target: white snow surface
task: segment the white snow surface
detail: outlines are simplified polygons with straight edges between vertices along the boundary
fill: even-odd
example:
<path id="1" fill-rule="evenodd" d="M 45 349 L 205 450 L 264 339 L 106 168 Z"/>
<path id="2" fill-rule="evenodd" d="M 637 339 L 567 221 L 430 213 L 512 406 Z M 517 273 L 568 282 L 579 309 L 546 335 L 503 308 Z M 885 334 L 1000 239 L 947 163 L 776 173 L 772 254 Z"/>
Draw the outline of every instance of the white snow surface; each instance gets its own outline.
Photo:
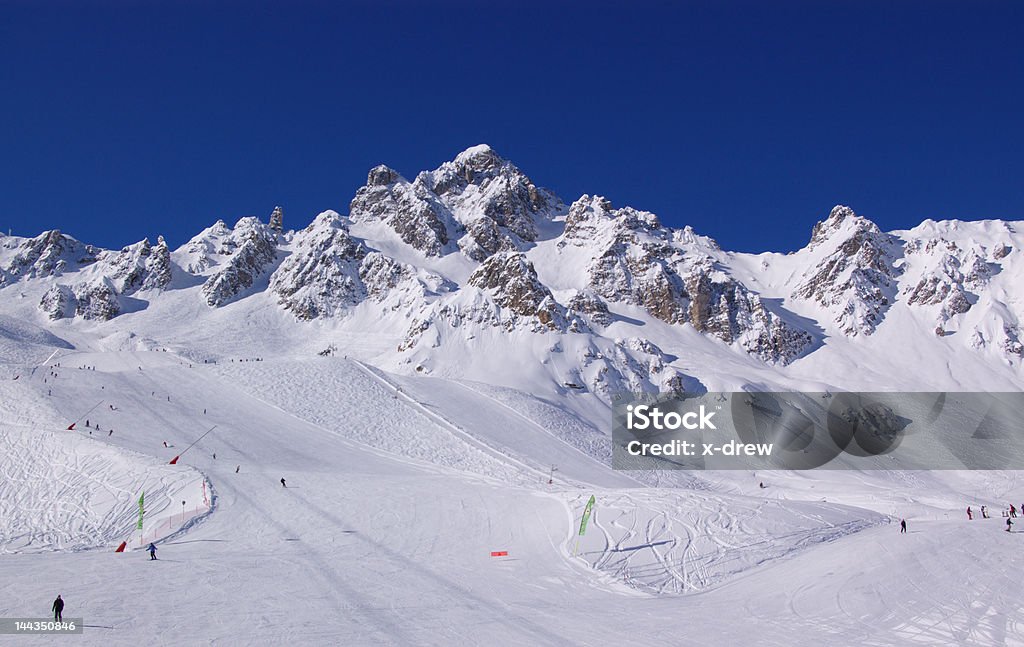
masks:
<path id="1" fill-rule="evenodd" d="M 966 522 L 961 511 L 966 502 L 998 506 L 1024 490 L 1013 472 L 705 473 L 686 481 L 654 483 L 606 468 L 586 436 L 596 432 L 565 407 L 501 387 L 433 378 L 392 375 L 349 357 L 220 357 L 214 365 L 160 349 L 124 350 L 124 341 L 92 341 L 97 350 L 62 349 L 31 377 L 2 381 L 4 533 L 0 537 L 1 616 L 44 615 L 58 592 L 68 601 L 64 616 L 86 619 L 81 644 L 366 645 L 629 645 L 665 641 L 682 645 L 1019 644 L 1024 638 L 1016 577 L 1021 535 L 1002 532 L 1001 518 Z M 153 563 L 133 541 L 137 494 L 144 488 L 154 516 L 173 521 Z M 184 491 L 195 494 L 205 480 L 212 496 L 210 512 L 174 521 Z M 593 494 L 597 501 L 589 529 L 577 544 L 576 531 L 585 501 Z M 63 429 L 99 401 L 105 403 L 88 414 L 95 433 Z M 171 467 L 165 463 L 212 425 L 217 428 Z M 892 520 L 907 517 L 911 533 L 901 536 Z M 129 553 L 113 553 L 120 540 L 130 540 Z M 547 484 L 551 462 L 558 465 L 553 484 Z"/>

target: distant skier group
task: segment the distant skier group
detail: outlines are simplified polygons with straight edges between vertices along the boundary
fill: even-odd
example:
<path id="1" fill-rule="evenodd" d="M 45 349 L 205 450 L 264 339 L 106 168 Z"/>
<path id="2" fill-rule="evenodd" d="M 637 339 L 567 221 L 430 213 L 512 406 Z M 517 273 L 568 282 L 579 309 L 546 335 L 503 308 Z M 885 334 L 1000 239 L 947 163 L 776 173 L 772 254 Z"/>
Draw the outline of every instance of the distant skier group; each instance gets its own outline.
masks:
<path id="1" fill-rule="evenodd" d="M 1003 510 L 1002 514 L 1006 519 L 1005 532 L 1012 532 L 1012 527 L 1014 524 L 1013 519 L 1017 518 L 1017 508 L 1011 503 L 1008 508 Z M 981 517 L 985 519 L 990 518 L 987 507 L 983 505 L 980 508 Z M 968 521 L 973 520 L 974 516 L 971 506 L 967 506 L 966 511 Z M 1020 510 L 1024 511 L 1024 505 L 1022 505 Z"/>

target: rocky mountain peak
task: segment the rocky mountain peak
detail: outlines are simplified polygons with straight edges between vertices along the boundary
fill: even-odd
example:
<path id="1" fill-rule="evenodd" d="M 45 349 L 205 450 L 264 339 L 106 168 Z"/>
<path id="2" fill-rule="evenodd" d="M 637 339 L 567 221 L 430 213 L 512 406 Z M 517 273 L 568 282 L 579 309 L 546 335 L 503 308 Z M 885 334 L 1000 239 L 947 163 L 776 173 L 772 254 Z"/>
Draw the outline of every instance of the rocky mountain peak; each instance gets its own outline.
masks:
<path id="1" fill-rule="evenodd" d="M 892 237 L 884 233 L 871 221 L 856 215 L 849 207 L 837 206 L 831 212 L 829 218 L 815 225 L 808 250 L 825 250 L 825 255 L 809 270 L 793 292 L 794 297 L 813 300 L 834 314 L 834 321 L 845 335 L 872 334 L 893 302 L 895 295 L 894 279 L 899 273 L 896 262 L 903 252 Z"/>
<path id="2" fill-rule="evenodd" d="M 279 233 L 283 230 L 283 219 L 284 215 L 282 207 L 276 205 L 271 214 L 269 221 L 269 227 L 273 230 Z"/>
<path id="3" fill-rule="evenodd" d="M 387 166 L 382 164 L 371 169 L 368 174 L 366 185 L 375 187 L 380 186 L 386 186 L 395 182 L 401 177 L 399 173 Z"/>
<path id="4" fill-rule="evenodd" d="M 488 144 L 480 144 L 468 148 L 456 156 L 454 163 L 473 173 L 490 173 L 500 168 L 507 161 L 500 157 Z M 467 177 L 467 182 L 473 181 L 472 177 Z"/>

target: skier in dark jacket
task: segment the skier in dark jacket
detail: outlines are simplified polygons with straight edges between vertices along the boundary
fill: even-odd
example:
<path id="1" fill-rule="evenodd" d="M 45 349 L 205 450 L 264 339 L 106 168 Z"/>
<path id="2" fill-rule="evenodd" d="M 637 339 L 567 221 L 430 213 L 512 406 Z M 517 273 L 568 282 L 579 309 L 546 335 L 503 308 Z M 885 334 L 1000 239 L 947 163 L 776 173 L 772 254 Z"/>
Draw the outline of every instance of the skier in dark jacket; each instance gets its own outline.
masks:
<path id="1" fill-rule="evenodd" d="M 1005 530 L 1008 532 L 1012 532 L 1011 528 L 1013 524 L 1012 519 L 1008 517 L 1007 517 Z"/>
<path id="2" fill-rule="evenodd" d="M 59 594 L 53 603 L 52 608 L 54 614 L 54 618 L 56 622 L 62 622 L 62 611 L 64 607 L 64 602 Z"/>
<path id="3" fill-rule="evenodd" d="M 287 487 L 286 484 L 286 482 L 284 478 L 280 478 L 282 479 L 280 481 L 283 487 Z"/>
<path id="4" fill-rule="evenodd" d="M 900 525 L 901 527 L 901 534 L 906 533 L 907 531 L 907 525 L 905 519 L 901 519 Z"/>
<path id="5" fill-rule="evenodd" d="M 155 560 L 157 559 L 155 555 L 157 550 L 153 542 L 148 546 L 147 550 L 149 551 L 151 558 L 151 560 Z"/>

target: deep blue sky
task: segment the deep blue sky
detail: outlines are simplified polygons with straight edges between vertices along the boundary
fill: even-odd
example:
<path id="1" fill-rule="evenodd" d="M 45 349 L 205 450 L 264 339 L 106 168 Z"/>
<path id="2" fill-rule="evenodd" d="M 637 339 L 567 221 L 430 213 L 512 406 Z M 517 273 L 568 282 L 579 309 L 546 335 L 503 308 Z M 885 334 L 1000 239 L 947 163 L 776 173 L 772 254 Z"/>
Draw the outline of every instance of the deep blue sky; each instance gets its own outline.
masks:
<path id="1" fill-rule="evenodd" d="M 910 226 L 925 218 L 1024 218 L 1024 2 L 849 2 L 669 3 L 376 2 L 370 3 L 38 2 L 0 2 L 0 227 L 28 236 L 54 226 L 91 243 L 113 248 L 162 233 L 175 247 L 215 220 L 267 214 L 276 203 L 285 206 L 287 226 L 304 226 L 323 208 L 343 212 L 371 166 L 386 162 L 410 178 L 476 143 L 486 142 L 568 202 L 586 192 L 656 212 L 670 225 L 690 224 L 729 248 L 750 251 L 795 249 L 806 243 L 811 226 L 836 203 L 847 203 L 886 229 Z"/>

